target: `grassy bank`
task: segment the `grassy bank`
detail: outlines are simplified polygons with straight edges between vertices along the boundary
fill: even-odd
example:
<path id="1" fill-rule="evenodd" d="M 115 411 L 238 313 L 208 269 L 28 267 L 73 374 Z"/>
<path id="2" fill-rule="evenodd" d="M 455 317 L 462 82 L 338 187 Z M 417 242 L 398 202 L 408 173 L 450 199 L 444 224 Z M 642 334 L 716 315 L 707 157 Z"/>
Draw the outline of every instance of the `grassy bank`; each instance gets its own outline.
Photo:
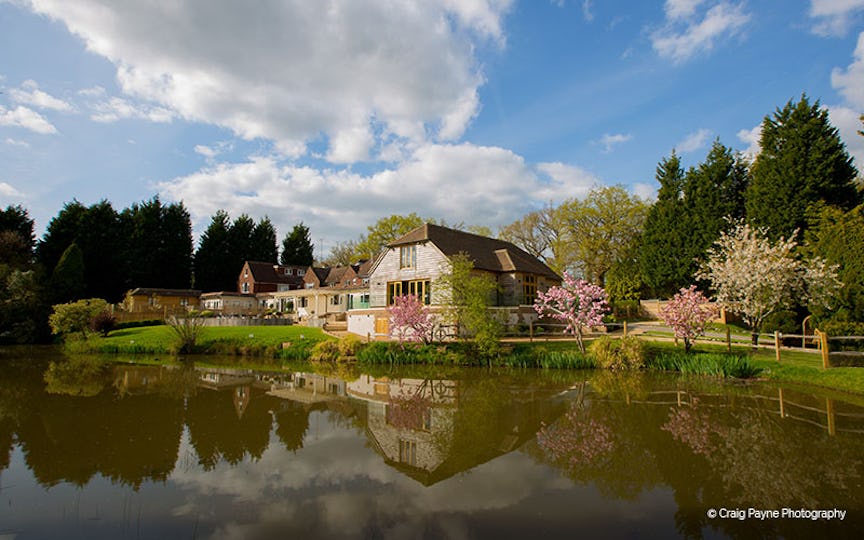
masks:
<path id="1" fill-rule="evenodd" d="M 289 359 L 308 359 L 312 347 L 319 341 L 332 339 L 324 334 L 320 329 L 296 326 L 241 326 L 239 327 L 204 327 L 195 352 L 201 354 L 213 354 L 237 356 L 253 356 Z M 91 336 L 87 339 L 68 340 L 65 345 L 67 352 L 78 353 L 164 355 L 173 355 L 176 349 L 177 338 L 171 328 L 164 325 L 123 329 L 114 331 L 106 337 Z"/>
<path id="2" fill-rule="evenodd" d="M 644 368 L 661 371 L 673 371 L 722 377 L 750 378 L 755 376 L 781 382 L 815 386 L 864 395 L 864 369 L 848 367 L 822 369 L 821 356 L 815 353 L 784 350 L 781 362 L 777 363 L 773 350 L 763 349 L 753 352 L 748 345 L 734 346 L 731 354 L 727 353 L 725 345 L 701 343 L 688 355 L 668 341 L 651 341 L 649 337 L 645 342 Z M 355 355 L 359 366 L 439 365 L 460 366 L 480 365 L 519 368 L 556 369 L 591 369 L 599 366 L 590 353 L 581 354 L 573 341 L 552 341 L 503 345 L 502 355 L 491 361 L 474 357 L 468 345 L 461 343 L 420 347 L 408 345 L 404 350 L 394 343 L 376 343 L 360 347 Z M 316 344 L 331 339 L 318 329 L 295 326 L 274 327 L 208 327 L 203 329 L 197 352 L 203 354 L 237 356 L 287 360 L 309 360 Z M 65 345 L 68 352 L 122 355 L 172 355 L 175 348 L 176 336 L 167 325 L 114 330 L 108 337 L 92 337 L 86 340 L 71 340 Z"/>

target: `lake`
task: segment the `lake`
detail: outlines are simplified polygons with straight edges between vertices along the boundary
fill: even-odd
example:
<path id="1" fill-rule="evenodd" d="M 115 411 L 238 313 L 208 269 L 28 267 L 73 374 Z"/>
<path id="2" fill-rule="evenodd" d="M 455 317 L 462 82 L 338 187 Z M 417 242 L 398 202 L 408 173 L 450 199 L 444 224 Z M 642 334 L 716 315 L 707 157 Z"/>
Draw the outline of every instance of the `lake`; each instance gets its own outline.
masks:
<path id="1" fill-rule="evenodd" d="M 864 532 L 864 410 L 859 399 L 763 382 L 742 383 L 662 374 L 423 367 L 411 370 L 298 367 L 259 372 L 235 367 L 145 366 L 5 348 L 0 355 L 0 539 L 59 538 L 591 538 L 860 537 Z"/>

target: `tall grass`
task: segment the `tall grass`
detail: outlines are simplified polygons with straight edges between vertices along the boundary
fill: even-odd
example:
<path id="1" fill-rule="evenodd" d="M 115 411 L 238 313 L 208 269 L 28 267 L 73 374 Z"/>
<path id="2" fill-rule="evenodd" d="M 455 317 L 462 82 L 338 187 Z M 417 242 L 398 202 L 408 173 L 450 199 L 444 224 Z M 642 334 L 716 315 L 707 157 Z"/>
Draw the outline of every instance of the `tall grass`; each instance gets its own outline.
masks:
<path id="1" fill-rule="evenodd" d="M 649 369 L 676 371 L 687 374 L 695 374 L 746 379 L 755 377 L 761 373 L 762 369 L 751 362 L 746 355 L 706 352 L 686 353 L 679 351 L 661 351 L 649 358 L 646 364 Z"/>

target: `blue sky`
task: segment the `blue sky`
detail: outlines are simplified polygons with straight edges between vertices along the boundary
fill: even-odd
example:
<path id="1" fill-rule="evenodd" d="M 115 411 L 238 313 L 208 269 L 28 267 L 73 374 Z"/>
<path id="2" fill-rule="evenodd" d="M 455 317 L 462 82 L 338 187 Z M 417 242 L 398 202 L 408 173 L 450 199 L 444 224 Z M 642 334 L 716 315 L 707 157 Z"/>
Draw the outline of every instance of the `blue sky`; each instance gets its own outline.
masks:
<path id="1" fill-rule="evenodd" d="M 864 0 L 673 0 L 651 2 L 563 0 L 281 1 L 249 3 L 198 0 L 140 2 L 136 0 L 0 0 L 0 205 L 21 204 L 30 210 L 39 234 L 64 203 L 76 198 L 87 205 L 106 198 L 118 208 L 158 195 L 165 201 L 184 201 L 199 233 L 218 209 L 273 219 L 281 238 L 295 222 L 304 221 L 325 252 L 334 241 L 354 239 L 380 216 L 408 213 L 497 228 L 547 204 L 585 195 L 593 186 L 621 184 L 640 196 L 653 197 L 655 164 L 675 148 L 689 166 L 703 160 L 714 138 L 745 153 L 758 152 L 758 127 L 765 115 L 805 92 L 825 106 L 859 167 L 864 163 L 864 138 L 856 135 L 864 108 Z"/>

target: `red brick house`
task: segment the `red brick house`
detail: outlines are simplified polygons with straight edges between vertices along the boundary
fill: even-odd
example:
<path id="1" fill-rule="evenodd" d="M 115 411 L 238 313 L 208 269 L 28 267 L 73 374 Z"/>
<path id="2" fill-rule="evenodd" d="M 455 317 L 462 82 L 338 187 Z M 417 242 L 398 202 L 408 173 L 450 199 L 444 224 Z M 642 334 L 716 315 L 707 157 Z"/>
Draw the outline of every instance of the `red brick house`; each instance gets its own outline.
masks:
<path id="1" fill-rule="evenodd" d="M 271 263 L 255 261 L 245 261 L 239 275 L 237 292 L 244 294 L 255 294 L 284 291 L 302 288 L 307 268 L 300 266 L 284 266 Z"/>

